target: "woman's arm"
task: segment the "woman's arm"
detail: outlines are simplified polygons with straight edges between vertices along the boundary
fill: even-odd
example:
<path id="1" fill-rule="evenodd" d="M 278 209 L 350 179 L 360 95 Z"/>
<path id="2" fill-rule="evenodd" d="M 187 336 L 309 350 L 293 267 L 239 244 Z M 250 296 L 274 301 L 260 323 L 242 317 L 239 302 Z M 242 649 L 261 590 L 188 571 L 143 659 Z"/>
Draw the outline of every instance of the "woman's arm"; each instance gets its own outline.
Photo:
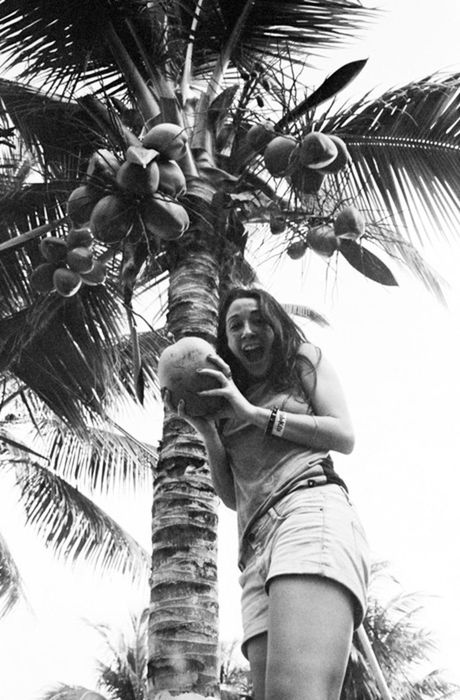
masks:
<path id="1" fill-rule="evenodd" d="M 345 398 L 338 376 L 329 361 L 322 355 L 318 363 L 317 351 L 315 347 L 309 344 L 303 344 L 299 354 L 307 358 L 315 368 L 315 373 L 306 367 L 301 372 L 303 386 L 311 399 L 314 415 L 302 414 L 284 411 L 286 418 L 282 439 L 286 439 L 299 444 L 320 449 L 332 450 L 347 454 L 352 452 L 354 445 L 354 435 L 351 420 Z M 253 407 L 251 422 L 265 430 L 272 410 L 257 407 Z"/>
<path id="2" fill-rule="evenodd" d="M 303 343 L 298 354 L 308 359 L 315 368 L 312 372 L 307 365 L 301 372 L 302 382 L 307 394 L 310 398 L 315 415 L 301 414 L 288 411 L 284 411 L 286 419 L 281 439 L 285 439 L 306 446 L 321 449 L 338 451 L 347 454 L 351 452 L 354 446 L 354 435 L 350 417 L 344 395 L 337 374 L 328 361 L 322 356 L 318 359 L 318 350 L 311 344 Z M 252 405 L 241 394 L 231 379 L 221 372 L 206 369 L 201 372 L 215 376 L 223 383 L 221 388 L 200 392 L 204 395 L 213 395 L 225 397 L 236 415 L 265 430 L 272 410 Z"/>

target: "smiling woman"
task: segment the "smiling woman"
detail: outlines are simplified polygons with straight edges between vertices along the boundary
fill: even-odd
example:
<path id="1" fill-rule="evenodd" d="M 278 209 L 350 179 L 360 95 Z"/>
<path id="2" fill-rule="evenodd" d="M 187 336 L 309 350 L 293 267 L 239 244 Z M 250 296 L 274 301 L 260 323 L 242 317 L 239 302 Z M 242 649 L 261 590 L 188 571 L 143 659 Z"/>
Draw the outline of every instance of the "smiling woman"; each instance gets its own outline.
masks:
<path id="1" fill-rule="evenodd" d="M 234 288 L 225 296 L 219 312 L 217 354 L 207 358 L 212 364 L 198 370 L 200 374 L 216 380 L 218 387 L 201 391 L 200 395 L 223 398 L 227 406 L 213 415 L 194 417 L 187 414 L 186 401 L 178 403 L 178 412 L 202 434 L 207 448 L 215 489 L 226 505 L 237 511 L 242 595 L 243 651 L 250 663 L 256 700 L 314 700 L 339 698 L 354 628 L 359 626 L 364 616 L 369 563 L 367 540 L 344 483 L 335 471 L 329 451 L 351 452 L 354 438 L 347 406 L 336 374 L 318 348 L 306 341 L 303 333 L 274 298 L 262 289 Z"/>

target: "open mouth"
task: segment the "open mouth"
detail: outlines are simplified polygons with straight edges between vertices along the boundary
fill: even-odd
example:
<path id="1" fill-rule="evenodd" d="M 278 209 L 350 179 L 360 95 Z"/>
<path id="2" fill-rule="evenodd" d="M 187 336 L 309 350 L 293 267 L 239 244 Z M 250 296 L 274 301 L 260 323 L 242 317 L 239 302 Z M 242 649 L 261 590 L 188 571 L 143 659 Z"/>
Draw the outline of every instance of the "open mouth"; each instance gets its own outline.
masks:
<path id="1" fill-rule="evenodd" d="M 249 363 L 254 363 L 260 361 L 264 355 L 264 348 L 261 346 L 256 346 L 252 347 L 249 347 L 242 349 L 242 353 Z"/>

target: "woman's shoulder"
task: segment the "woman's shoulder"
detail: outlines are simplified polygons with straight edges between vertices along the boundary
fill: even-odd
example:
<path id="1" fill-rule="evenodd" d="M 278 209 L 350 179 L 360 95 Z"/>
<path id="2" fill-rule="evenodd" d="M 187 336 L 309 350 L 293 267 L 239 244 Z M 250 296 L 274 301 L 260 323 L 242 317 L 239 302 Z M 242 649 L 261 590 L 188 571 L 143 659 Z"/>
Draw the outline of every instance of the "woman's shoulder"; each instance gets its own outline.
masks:
<path id="1" fill-rule="evenodd" d="M 318 364 L 321 359 L 322 354 L 320 348 L 312 343 L 307 341 L 302 343 L 299 347 L 297 354 L 298 357 L 306 359 L 315 366 Z"/>

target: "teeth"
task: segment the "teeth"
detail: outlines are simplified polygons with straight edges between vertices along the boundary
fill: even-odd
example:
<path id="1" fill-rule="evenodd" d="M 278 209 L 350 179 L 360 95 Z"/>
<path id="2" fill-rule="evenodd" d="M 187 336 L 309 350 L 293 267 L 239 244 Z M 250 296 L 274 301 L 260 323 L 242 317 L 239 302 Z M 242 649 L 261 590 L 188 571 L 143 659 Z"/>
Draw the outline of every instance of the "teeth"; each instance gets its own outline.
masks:
<path id="1" fill-rule="evenodd" d="M 246 346 L 241 349 L 247 359 L 252 362 L 256 362 L 261 360 L 263 356 L 264 352 L 263 346 L 259 345 L 253 345 L 249 346 Z"/>

